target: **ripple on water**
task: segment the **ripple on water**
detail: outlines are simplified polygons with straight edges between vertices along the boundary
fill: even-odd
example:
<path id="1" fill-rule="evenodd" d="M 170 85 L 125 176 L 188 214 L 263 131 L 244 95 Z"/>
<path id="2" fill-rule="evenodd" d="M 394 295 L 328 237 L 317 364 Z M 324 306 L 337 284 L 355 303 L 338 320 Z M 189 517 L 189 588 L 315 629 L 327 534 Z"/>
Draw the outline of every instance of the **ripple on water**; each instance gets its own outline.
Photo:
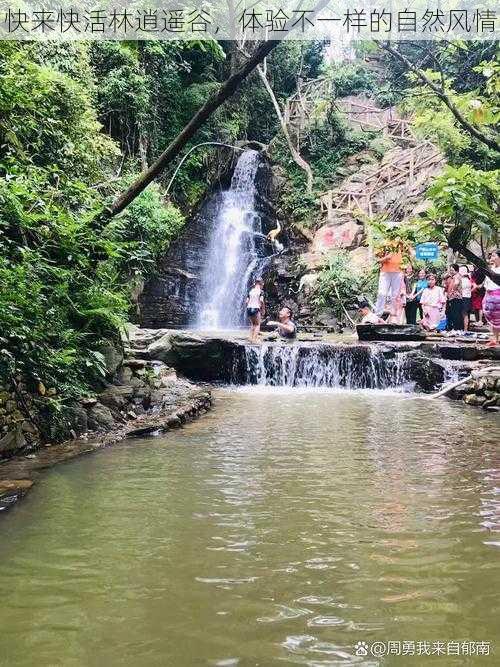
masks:
<path id="1" fill-rule="evenodd" d="M 263 617 L 258 617 L 257 621 L 261 623 L 274 623 L 309 615 L 313 612 L 306 608 L 297 608 L 280 605 L 276 605 L 276 613 L 272 615 Z"/>
<path id="2" fill-rule="evenodd" d="M 8 665 L 32 663 L 147 667 L 162 663 L 177 667 L 296 664 L 309 665 L 375 664 L 353 654 L 357 640 L 491 638 L 496 637 L 499 573 L 498 423 L 493 416 L 445 401 L 435 403 L 374 392 L 287 390 L 223 391 L 211 415 L 164 437 L 126 444 L 54 469 L 4 521 L 0 550 L 2 658 Z"/>

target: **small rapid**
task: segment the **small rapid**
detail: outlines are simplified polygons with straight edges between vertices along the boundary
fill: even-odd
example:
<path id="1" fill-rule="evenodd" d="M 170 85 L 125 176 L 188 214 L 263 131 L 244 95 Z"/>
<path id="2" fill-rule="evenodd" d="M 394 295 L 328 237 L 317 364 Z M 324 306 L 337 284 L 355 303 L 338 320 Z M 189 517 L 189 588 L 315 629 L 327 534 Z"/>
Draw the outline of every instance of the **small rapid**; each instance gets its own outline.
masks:
<path id="1" fill-rule="evenodd" d="M 259 346 L 245 346 L 245 384 L 270 386 L 340 388 L 351 389 L 387 389 L 412 390 L 414 385 L 411 376 L 411 365 L 405 353 L 396 354 L 391 358 L 386 358 L 382 351 L 366 346 L 347 346 L 343 347 L 294 345 L 286 344 L 263 344 Z"/>

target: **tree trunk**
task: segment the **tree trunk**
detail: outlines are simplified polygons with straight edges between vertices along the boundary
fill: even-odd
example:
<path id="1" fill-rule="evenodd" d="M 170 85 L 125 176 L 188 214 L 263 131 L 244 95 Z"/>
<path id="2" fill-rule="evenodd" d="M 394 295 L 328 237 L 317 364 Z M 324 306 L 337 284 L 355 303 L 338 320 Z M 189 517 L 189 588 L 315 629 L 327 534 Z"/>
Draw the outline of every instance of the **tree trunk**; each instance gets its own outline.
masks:
<path id="1" fill-rule="evenodd" d="M 493 138 L 483 133 L 466 119 L 444 91 L 436 84 L 417 66 L 412 63 L 408 58 L 398 51 L 394 49 L 388 44 L 384 44 L 375 40 L 376 44 L 401 62 L 411 71 L 429 88 L 440 98 L 449 109 L 461 127 L 472 136 L 496 152 L 500 152 L 500 144 Z"/>
<path id="2" fill-rule="evenodd" d="M 470 250 L 465 246 L 461 244 L 457 244 L 452 249 L 457 251 L 470 262 L 480 269 L 494 282 L 500 287 L 500 274 L 497 274 L 490 269 L 486 261 L 482 258 L 478 256 Z"/>
<path id="3" fill-rule="evenodd" d="M 278 102 L 270 85 L 265 72 L 261 66 L 257 66 L 257 71 L 271 99 L 283 133 L 287 142 L 289 149 L 294 160 L 299 167 L 304 170 L 307 176 L 307 193 L 311 195 L 313 184 L 313 173 L 311 167 L 307 162 L 300 154 L 298 150 L 293 143 L 292 139 L 289 132 Z"/>
<path id="4" fill-rule="evenodd" d="M 211 96 L 153 164 L 123 193 L 118 197 L 106 212 L 109 217 L 119 214 L 165 169 L 197 131 L 218 108 L 229 98 L 234 94 L 240 84 L 257 66 L 280 42 L 276 41 L 269 41 L 261 44 L 247 62 L 225 81 L 216 93 Z"/>

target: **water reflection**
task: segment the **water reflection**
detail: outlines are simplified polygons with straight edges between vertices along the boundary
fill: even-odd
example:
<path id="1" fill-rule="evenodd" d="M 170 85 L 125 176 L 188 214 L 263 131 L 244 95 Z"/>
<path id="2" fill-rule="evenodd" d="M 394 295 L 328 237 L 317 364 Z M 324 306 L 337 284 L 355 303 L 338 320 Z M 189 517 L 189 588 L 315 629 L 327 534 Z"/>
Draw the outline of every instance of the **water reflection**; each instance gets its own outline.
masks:
<path id="1" fill-rule="evenodd" d="M 2 665 L 168 665 L 381 664 L 353 655 L 358 640 L 495 640 L 497 635 L 499 514 L 497 441 L 500 431 L 497 417 L 445 401 L 434 403 L 381 392 L 257 390 L 220 392 L 214 413 L 170 436 L 126 444 L 51 470 L 29 498 L 1 522 Z"/>

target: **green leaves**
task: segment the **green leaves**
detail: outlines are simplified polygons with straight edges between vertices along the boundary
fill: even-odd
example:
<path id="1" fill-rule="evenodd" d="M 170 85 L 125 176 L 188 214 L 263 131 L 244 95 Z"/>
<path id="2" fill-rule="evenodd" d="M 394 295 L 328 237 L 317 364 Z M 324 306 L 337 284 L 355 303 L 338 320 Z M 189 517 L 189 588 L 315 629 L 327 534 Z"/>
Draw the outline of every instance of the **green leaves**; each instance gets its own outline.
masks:
<path id="1" fill-rule="evenodd" d="M 330 254 L 327 267 L 320 272 L 318 280 L 314 289 L 313 303 L 317 310 L 330 306 L 338 319 L 343 319 L 344 313 L 342 305 L 347 309 L 356 307 L 357 298 L 361 295 L 373 295 L 376 290 L 376 276 L 375 271 L 362 275 L 353 271 L 349 262 L 349 256 L 347 252 L 338 250 Z"/>
<path id="2" fill-rule="evenodd" d="M 102 345 L 119 344 L 119 333 L 127 316 L 132 277 L 152 270 L 155 261 L 185 222 L 177 208 L 163 203 L 159 189 L 154 186 L 141 196 L 120 220 L 114 221 L 101 230 L 94 223 L 95 215 L 104 205 L 103 189 L 94 187 L 95 182 L 107 184 L 109 168 L 117 149 L 114 143 L 102 133 L 95 113 L 92 87 L 84 81 L 88 73 L 84 62 L 83 72 L 69 74 L 34 61 L 29 47 L 19 46 L 14 50 L 0 43 L 0 108 L 2 112 L 0 131 L 4 152 L 0 168 L 0 235 L 0 331 L 2 335 L 0 358 L 0 381 L 20 372 L 25 378 L 56 389 L 63 403 L 90 391 L 102 381 L 106 372 L 103 355 L 97 351 Z M 71 68 L 78 68 L 78 61 L 72 60 Z M 43 50 L 41 46 L 36 52 L 39 57 Z"/>
<path id="3" fill-rule="evenodd" d="M 448 238 L 451 247 L 456 247 L 467 244 L 472 238 L 484 237 L 488 239 L 494 238 L 500 229 L 500 218 L 498 204 L 500 200 L 500 172 L 496 170 L 487 172 L 475 169 L 467 164 L 458 168 L 448 167 L 442 175 L 436 179 L 428 190 L 426 195 L 432 200 L 432 206 L 426 213 L 425 217 L 428 221 L 439 224 Z"/>

